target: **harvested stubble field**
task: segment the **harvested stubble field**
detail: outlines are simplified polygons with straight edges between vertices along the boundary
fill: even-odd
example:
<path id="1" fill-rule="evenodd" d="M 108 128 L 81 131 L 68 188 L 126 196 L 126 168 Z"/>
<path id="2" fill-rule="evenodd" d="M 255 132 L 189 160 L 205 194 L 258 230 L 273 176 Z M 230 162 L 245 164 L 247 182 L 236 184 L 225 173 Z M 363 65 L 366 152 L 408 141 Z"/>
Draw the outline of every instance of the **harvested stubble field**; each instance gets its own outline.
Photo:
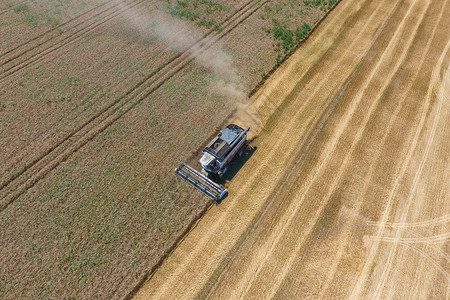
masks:
<path id="1" fill-rule="evenodd" d="M 68 0 L 64 1 L 12 1 L 0 2 L 0 226 L 0 299 L 121 298 L 128 296 L 161 260 L 190 225 L 208 206 L 210 200 L 174 178 L 173 169 L 180 161 L 192 159 L 192 155 L 226 120 L 237 108 L 248 104 L 243 99 L 275 65 L 298 44 L 331 7 L 334 1 L 147 1 L 143 0 L 99 1 Z M 242 117 L 254 122 L 254 115 L 246 113 Z M 268 114 L 274 113 L 269 105 Z"/>
<path id="2" fill-rule="evenodd" d="M 229 184 L 230 195 L 223 204 L 211 208 L 137 293 L 135 299 L 178 299 L 182 298 L 251 299 L 450 299 L 449 253 L 450 191 L 450 1 L 432 1 L 344 0 L 329 15 L 310 37 L 265 83 L 251 100 L 254 112 L 264 110 L 264 129 L 253 143 L 257 150 Z"/>

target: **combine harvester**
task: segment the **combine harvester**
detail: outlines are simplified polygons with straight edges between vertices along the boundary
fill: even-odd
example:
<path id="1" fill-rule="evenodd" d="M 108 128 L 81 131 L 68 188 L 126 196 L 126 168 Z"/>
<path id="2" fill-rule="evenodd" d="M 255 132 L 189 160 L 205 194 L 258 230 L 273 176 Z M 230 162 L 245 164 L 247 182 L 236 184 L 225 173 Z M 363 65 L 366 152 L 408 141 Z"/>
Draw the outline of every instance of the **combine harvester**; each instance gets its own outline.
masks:
<path id="1" fill-rule="evenodd" d="M 230 124 L 218 133 L 202 151 L 202 155 L 199 161 L 202 167 L 202 173 L 184 163 L 175 169 L 175 173 L 200 190 L 212 198 L 218 203 L 227 195 L 227 189 L 212 180 L 223 180 L 224 175 L 228 169 L 231 161 L 236 155 L 241 156 L 244 150 L 244 146 L 247 140 L 247 133 L 251 128 L 244 129 L 234 124 Z"/>

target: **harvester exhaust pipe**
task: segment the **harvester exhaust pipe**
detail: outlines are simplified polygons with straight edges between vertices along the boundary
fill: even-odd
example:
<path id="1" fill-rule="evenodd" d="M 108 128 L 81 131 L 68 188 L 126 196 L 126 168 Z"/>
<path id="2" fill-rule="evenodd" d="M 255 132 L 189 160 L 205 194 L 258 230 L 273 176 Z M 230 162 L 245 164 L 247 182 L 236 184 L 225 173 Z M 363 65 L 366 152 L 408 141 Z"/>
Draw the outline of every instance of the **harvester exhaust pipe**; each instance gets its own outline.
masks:
<path id="1" fill-rule="evenodd" d="M 217 184 L 208 178 L 203 174 L 183 163 L 179 167 L 175 169 L 175 173 L 184 179 L 198 189 L 202 191 L 216 201 L 220 201 L 224 198 L 228 191 L 223 187 L 221 185 Z"/>

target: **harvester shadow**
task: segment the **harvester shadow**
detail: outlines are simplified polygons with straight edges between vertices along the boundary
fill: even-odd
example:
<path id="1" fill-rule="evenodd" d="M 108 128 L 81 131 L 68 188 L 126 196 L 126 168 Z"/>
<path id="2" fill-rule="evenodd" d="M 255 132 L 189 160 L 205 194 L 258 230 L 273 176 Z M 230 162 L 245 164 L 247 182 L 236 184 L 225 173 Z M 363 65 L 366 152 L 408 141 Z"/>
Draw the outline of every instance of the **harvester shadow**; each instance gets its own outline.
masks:
<path id="1" fill-rule="evenodd" d="M 223 179 L 219 180 L 218 178 L 216 182 L 223 185 L 232 180 L 246 162 L 247 162 L 257 149 L 256 145 L 252 147 L 250 146 L 245 146 L 243 153 L 241 156 L 236 156 L 231 162 L 228 170 L 225 174 Z M 226 198 L 226 196 L 222 199 L 222 200 Z M 218 202 L 219 203 L 222 201 Z"/>

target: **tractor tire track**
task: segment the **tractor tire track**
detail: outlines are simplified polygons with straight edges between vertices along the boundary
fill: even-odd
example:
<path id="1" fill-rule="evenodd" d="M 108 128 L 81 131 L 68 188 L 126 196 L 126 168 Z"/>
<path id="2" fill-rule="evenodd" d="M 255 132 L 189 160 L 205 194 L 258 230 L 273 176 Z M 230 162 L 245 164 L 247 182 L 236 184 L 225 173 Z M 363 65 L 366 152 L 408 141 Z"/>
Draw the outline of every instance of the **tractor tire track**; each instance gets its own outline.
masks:
<path id="1" fill-rule="evenodd" d="M 163 298 L 167 296 L 161 296 L 171 292 L 167 289 L 176 281 L 178 275 L 183 274 L 189 264 L 196 254 L 200 254 L 202 250 L 200 245 L 202 245 L 215 234 L 217 230 L 221 230 L 217 226 L 230 215 L 221 215 L 217 220 L 208 227 L 208 231 L 201 235 L 200 239 L 196 243 L 196 247 L 189 251 L 195 255 L 189 257 L 186 261 L 181 262 L 182 264 L 178 266 L 175 271 L 175 275 L 168 279 L 169 282 L 156 292 L 159 297 Z M 269 145 L 268 153 L 265 157 L 270 157 L 279 156 L 278 149 L 283 142 L 287 137 L 292 135 L 290 130 L 282 130 L 282 133 L 272 145 Z M 250 189 L 250 187 L 252 180 L 258 180 L 254 177 L 260 177 L 252 173 L 248 174 L 252 179 L 248 178 L 248 176 L 241 189 Z M 328 115 L 326 111 L 317 126 L 310 125 L 318 130 L 321 130 L 315 127 L 320 127 L 321 122 L 324 123 Z M 238 203 L 232 202 L 228 210 L 232 211 Z M 306 141 L 299 141 L 299 144 L 308 145 L 308 141 L 312 140 L 307 138 Z M 335 14 L 332 19 L 339 19 L 340 14 Z M 342 7 L 346 7 L 351 4 L 348 2 L 344 2 Z M 257 166 L 263 169 L 269 168 L 270 166 L 264 165 L 262 166 Z M 299 151 L 303 150 L 306 146 L 301 146 Z M 269 96 L 263 96 L 264 100 Z M 331 110 L 333 106 L 331 103 Z"/>
<path id="2" fill-rule="evenodd" d="M 427 141 L 425 152 L 415 175 L 413 183 L 408 196 L 406 209 L 405 207 L 400 222 L 404 222 L 406 219 L 413 201 L 413 197 L 418 186 L 419 179 L 421 178 L 422 172 L 429 155 L 436 133 L 437 126 L 440 119 L 440 115 L 442 107 L 442 103 L 444 100 L 444 94 L 443 90 L 447 81 L 448 72 L 446 72 L 443 79 L 444 83 L 439 90 L 437 110 L 434 118 L 430 135 Z M 375 297 L 379 297 L 391 270 L 393 261 L 397 248 L 397 241 L 401 240 L 402 229 L 398 230 L 394 239 L 393 240 L 393 247 L 390 249 L 387 263 L 383 272 L 382 277 L 377 286 L 375 293 Z M 450 45 L 450 41 L 449 41 L 439 60 L 438 64 L 433 72 L 434 82 L 439 83 L 439 69 L 442 67 L 443 59 L 447 53 Z M 431 241 L 441 242 L 446 240 L 449 235 L 445 235 L 441 238 L 437 237 Z M 377 238 L 381 238 L 379 235 Z"/>
<path id="3" fill-rule="evenodd" d="M 97 113 L 65 138 L 59 143 L 55 145 L 43 155 L 37 158 L 18 173 L 7 180 L 2 184 L 0 192 L 0 210 L 4 209 L 22 194 L 30 188 L 68 157 L 87 143 L 126 113 L 142 101 L 169 79 L 185 67 L 190 62 L 213 46 L 220 40 L 260 8 L 269 1 L 258 1 L 255 6 L 254 1 L 250 1 L 226 20 L 225 20 L 220 33 L 211 32 L 184 52 L 179 55 L 166 64 L 160 67 L 130 90 L 122 97 L 113 102 L 104 110 Z"/>
<path id="4" fill-rule="evenodd" d="M 412 196 L 413 196 L 426 161 L 435 136 L 444 97 L 443 92 L 445 85 L 440 88 L 441 95 L 438 98 L 438 104 L 430 135 L 427 141 L 426 148 L 418 169 L 415 175 L 413 184 L 407 202 L 407 207 L 402 215 L 400 223 L 403 223 L 407 216 L 412 202 Z M 379 283 L 376 290 L 376 295 L 380 295 L 379 294 L 386 281 L 392 266 L 393 258 L 397 248 L 396 249 L 397 242 L 400 238 L 401 230 L 398 230 L 394 242 L 394 246 L 390 248 L 388 259 L 382 275 L 382 278 Z M 442 66 L 443 60 L 448 51 L 450 45 L 450 41 L 447 45 L 440 58 L 438 64 L 434 69 L 429 91 L 427 97 L 428 101 L 431 101 L 431 96 L 433 89 L 439 85 L 439 70 Z M 385 226 L 383 226 L 379 231 L 379 233 L 375 239 L 381 239 L 382 237 Z M 443 81 L 446 82 L 447 73 L 446 73 Z M 417 140 L 419 135 L 417 134 Z"/>
<path id="5" fill-rule="evenodd" d="M 6 13 L 11 12 L 14 10 L 13 5 L 9 4 L 6 4 L 11 7 L 9 7 L 0 11 L 0 15 L 2 15 Z M 32 1 L 28 0 L 30 1 L 23 1 L 16 4 L 14 5 L 20 5 L 29 3 Z"/>
<path id="6" fill-rule="evenodd" d="M 447 281 L 450 281 L 450 275 L 448 271 L 442 267 L 440 263 L 434 258 L 432 257 L 419 247 L 415 245 L 401 241 L 396 241 L 395 244 L 404 246 L 413 250 L 419 254 L 427 260 L 445 277 Z M 390 240 L 389 240 L 388 242 L 395 242 Z M 380 299 L 375 297 L 374 297 L 374 299 Z"/>
<path id="7" fill-rule="evenodd" d="M 7 162 L 2 170 L 3 174 L 10 174 L 11 172 L 10 178 L 21 172 L 23 168 L 18 171 L 14 172 L 15 167 L 21 163 L 30 156 L 29 144 L 23 144 L 19 147 L 15 148 L 15 151 L 6 156 L 4 160 Z M 102 98 L 101 91 L 95 91 L 94 93 L 86 95 L 78 99 L 81 102 L 71 109 L 69 113 L 78 113 L 89 118 L 89 109 L 91 109 L 92 102 L 94 102 Z M 119 80 L 115 81 L 104 87 L 104 88 L 109 90 L 111 94 L 122 95 L 124 91 L 120 84 L 126 83 L 132 79 L 130 78 L 140 77 L 140 71 L 134 70 L 124 76 Z M 50 130 L 39 137 L 39 140 L 44 141 L 53 137 L 55 133 Z M 52 123 L 54 124 L 61 124 L 67 116 L 63 115 Z M 161 45 L 159 45 L 155 51 L 162 51 L 168 50 Z M 3 184 L 9 180 L 3 178 L 0 182 L 0 191 L 3 187 Z M 43 119 L 50 117 L 52 112 L 48 111 L 45 115 L 41 115 Z M 85 71 L 93 70 L 97 67 L 94 63 Z"/>
<path id="8" fill-rule="evenodd" d="M 429 244 L 425 246 L 428 248 L 430 248 L 433 250 L 439 255 L 440 259 L 444 260 L 448 262 L 450 261 L 450 258 L 448 254 L 439 247 L 435 245 Z M 408 233 L 418 239 L 423 238 L 425 237 L 413 231 L 408 231 Z"/>
<path id="9" fill-rule="evenodd" d="M 419 261 L 419 265 L 416 269 L 414 277 L 414 282 L 411 286 L 411 290 L 413 290 L 408 294 L 412 295 L 416 295 L 418 297 L 415 299 L 420 299 L 420 279 L 422 276 L 423 265 L 424 265 L 423 261 Z M 440 248 L 434 245 L 429 245 L 425 245 L 423 252 L 428 253 L 427 249 L 430 248 L 438 253 L 439 257 L 438 259 L 442 260 L 443 259 L 447 261 L 447 264 L 449 260 L 450 260 L 448 255 Z M 409 233 L 417 237 L 420 237 L 420 235 L 412 231 L 409 231 Z M 437 258 L 435 261 L 438 262 Z"/>
<path id="10" fill-rule="evenodd" d="M 325 198 L 329 198 L 338 185 L 338 181 L 348 165 L 348 161 L 355 150 L 356 146 L 363 136 L 364 129 L 372 116 L 384 92 L 380 92 L 376 98 L 371 102 L 366 114 L 365 119 L 359 122 L 364 125 L 359 127 L 359 131 L 356 133 L 349 150 L 346 155 L 337 174 L 329 185 L 331 186 L 326 194 Z M 351 108 L 347 111 L 347 126 L 342 126 L 333 139 L 334 143 L 326 148 L 329 154 L 327 155 L 328 159 L 323 160 L 317 169 L 317 173 L 306 185 L 305 191 L 307 191 L 311 188 L 316 176 L 321 176 L 325 170 L 325 166 L 329 165 L 330 159 L 334 156 L 332 155 L 336 150 L 337 144 L 348 125 L 357 107 L 365 99 L 361 93 L 359 99 L 354 101 Z M 302 247 L 305 238 L 296 245 L 294 250 L 290 254 L 286 262 L 278 273 L 280 273 L 272 284 L 271 291 L 269 291 L 269 298 L 274 296 L 297 256 Z M 268 250 L 267 257 L 274 251 L 279 239 L 285 235 L 285 231 L 294 219 L 299 210 L 307 193 L 305 192 L 300 200 L 291 202 L 295 203 L 295 207 L 289 208 L 290 216 L 287 220 L 279 223 L 284 224 L 281 232 L 274 235 L 274 242 L 270 250 Z M 393 42 L 396 38 L 392 38 L 382 55 L 377 64 L 366 78 L 366 83 L 360 90 L 366 91 L 376 73 L 380 68 L 383 56 L 388 54 L 394 46 Z M 312 231 L 324 208 L 326 203 L 324 205 L 317 208 L 315 215 L 306 230 L 308 233 Z M 245 297 L 252 285 L 252 280 L 247 284 L 247 288 L 242 297 Z M 401 25 L 409 17 L 410 9 L 403 19 Z M 252 277 L 255 281 L 261 269 L 260 267 L 256 274 Z M 397 64 L 395 70 L 400 66 L 401 59 L 399 59 Z M 387 85 L 379 89 L 382 91 L 386 89 Z M 261 266 L 265 264 L 264 260 L 260 261 Z M 391 71 L 390 76 L 392 77 L 395 72 Z M 394 37 L 398 35 L 399 29 L 394 35 Z M 410 45 L 411 40 L 405 44 Z"/>
<path id="11" fill-rule="evenodd" d="M 0 82 L 2 82 L 10 76 L 28 67 L 38 64 L 51 54 L 71 43 L 76 42 L 89 33 L 110 21 L 112 19 L 120 15 L 124 12 L 133 8 L 146 1 L 147 0 L 139 0 L 123 5 L 119 3 L 111 7 L 99 12 L 97 12 L 86 20 L 83 20 L 69 29 L 82 25 L 82 27 L 61 37 L 61 36 L 52 37 L 37 44 L 28 49 L 19 51 L 19 53 L 14 53 L 4 54 L 5 59 L 4 61 L 0 60 Z M 99 20 L 89 24 L 85 24 L 90 21 L 110 10 L 114 11 L 109 12 Z M 37 50 L 37 52 L 29 57 L 24 57 L 33 50 Z M 118 10 L 112 10 L 117 6 Z M 50 41 L 48 45 L 46 43 Z"/>
<path id="12" fill-rule="evenodd" d="M 11 179 L 21 173 L 28 168 L 28 165 L 33 164 L 37 161 L 34 160 L 28 164 L 22 169 L 14 175 L 7 179 L 0 180 L 0 191 L 8 184 L 10 183 Z M 172 63 L 174 60 L 179 58 L 182 53 L 176 55 L 170 59 L 167 63 L 163 65 L 158 67 L 155 71 L 148 75 L 148 78 L 155 76 L 164 68 L 166 64 Z M 250 4 L 256 1 L 252 1 L 248 2 L 234 13 L 237 14 L 244 9 L 247 9 Z M 196 43 L 201 43 L 201 41 L 209 36 L 215 32 L 211 30 L 198 40 L 197 39 Z M 6 168 L 6 172 L 10 170 L 19 162 L 16 161 L 11 161 L 10 166 Z M 88 123 L 94 118 L 99 117 L 96 115 L 89 119 L 86 123 L 82 124 L 79 128 L 81 128 Z M 137 88 L 140 85 L 147 79 L 144 79 L 132 88 L 132 90 Z M 225 19 L 225 21 L 220 25 L 224 26 L 228 20 L 234 16 L 232 15 Z M 21 149 L 17 149 L 16 153 L 26 148 L 27 145 L 24 145 Z M 186 51 L 191 51 L 189 50 L 196 46 L 194 44 L 189 47 Z M 126 97 L 131 93 L 131 89 L 123 96 Z M 123 77 L 122 81 L 126 81 L 128 79 Z M 52 151 L 55 149 L 51 148 L 47 151 Z M 103 109 L 106 110 L 110 108 L 110 106 Z M 117 91 L 117 90 L 113 88 L 112 92 Z M 47 153 L 44 153 L 44 157 Z M 80 129 L 75 130 L 79 131 Z M 38 160 L 41 158 L 37 158 Z"/>
<path id="13" fill-rule="evenodd" d="M 396 243 L 398 242 L 403 243 L 416 243 L 435 244 L 439 244 L 443 242 L 446 242 L 450 237 L 450 233 L 445 233 L 443 234 L 426 237 L 409 237 L 411 238 L 405 237 L 387 237 L 387 236 L 379 238 L 377 237 L 373 237 L 370 239 L 377 241 L 384 241 Z"/>
<path id="14" fill-rule="evenodd" d="M 403 164 L 387 202 L 385 209 L 381 218 L 381 226 L 377 233 L 376 237 L 380 239 L 383 235 L 384 229 L 392 207 L 394 195 L 398 190 L 400 184 L 400 180 L 404 175 L 416 148 L 425 122 L 425 118 L 422 118 L 418 127 L 417 128 L 412 144 L 405 159 Z M 375 246 L 371 248 L 369 255 L 369 259 L 366 261 L 362 271 L 352 293 L 351 297 L 359 297 L 362 290 L 362 285 L 367 281 L 371 267 L 379 248 L 379 242 L 377 242 Z M 438 80 L 439 72 L 437 72 L 435 67 L 433 73 L 432 80 L 426 98 L 428 104 L 431 100 L 432 91 L 438 84 Z M 433 124 L 433 129 L 427 143 L 427 153 L 428 153 L 431 141 L 430 138 L 434 137 L 435 129 L 434 124 L 436 124 L 438 118 L 435 118 L 435 122 Z M 448 43 L 438 62 L 438 66 L 441 66 L 444 58 L 448 50 L 450 43 Z M 439 115 L 442 103 L 442 101 L 439 101 L 438 110 L 435 114 Z M 390 269 L 389 265 L 392 263 L 392 258 L 385 268 Z M 417 184 L 416 179 L 412 189 L 415 189 Z M 421 173 L 419 172 L 415 174 Z"/>
<path id="15" fill-rule="evenodd" d="M 367 222 L 367 225 L 373 226 L 377 226 L 377 227 L 381 226 L 397 228 L 406 228 L 423 227 L 427 227 L 436 226 L 450 222 L 450 215 L 448 214 L 443 216 L 442 216 L 428 220 L 413 222 L 402 222 L 404 223 L 396 222 L 388 222 L 385 224 L 381 224 L 378 222 L 371 221 Z"/>
<path id="16" fill-rule="evenodd" d="M 309 93 L 307 94 L 312 94 L 312 96 L 310 97 L 314 98 L 314 93 L 317 93 L 321 87 L 323 85 L 319 84 L 315 86 L 315 92 Z M 277 143 L 279 143 L 273 146 L 276 148 L 274 149 L 275 153 L 278 145 L 280 143 L 284 142 L 282 137 L 280 137 L 277 139 Z M 285 130 L 284 132 L 285 135 L 289 135 L 290 130 Z M 335 67 L 336 69 L 339 64 L 339 61 L 341 60 L 338 60 L 334 63 L 336 63 Z M 299 108 L 295 110 L 301 113 L 303 111 L 301 110 L 303 109 Z M 287 223 L 285 222 L 281 222 L 279 223 L 286 224 L 287 227 Z M 322 84 L 324 84 L 326 82 L 322 80 Z M 293 116 L 292 119 L 295 119 L 296 117 L 297 116 Z M 303 149 L 304 149 L 304 147 L 300 147 Z M 292 211 L 290 208 L 289 211 Z M 160 292 L 163 293 L 164 293 L 164 291 Z M 334 69 L 332 68 L 331 68 L 332 70 Z M 320 127 L 320 125 L 317 126 Z M 212 229 L 211 233 L 213 231 Z M 203 235 L 202 238 L 204 238 Z"/>
<path id="17" fill-rule="evenodd" d="M 364 204 L 360 214 L 356 213 L 362 228 L 356 228 L 344 249 L 344 262 L 336 266 L 337 284 L 323 293 L 334 298 L 348 298 L 354 285 L 371 256 L 363 242 L 364 219 L 382 218 L 388 201 L 393 209 L 397 203 L 389 197 L 393 188 L 397 191 L 405 159 L 412 155 L 410 149 L 415 149 L 418 143 L 414 133 L 428 130 L 421 117 L 430 115 L 431 99 L 420 100 L 427 94 L 431 69 L 445 44 L 442 25 L 436 35 L 438 47 L 428 53 L 422 52 L 434 27 L 440 11 L 435 9 L 430 20 L 428 12 L 431 4 L 440 7 L 443 2 L 419 1 L 401 1 L 401 12 L 394 15 L 386 30 L 379 29 L 390 13 L 383 14 L 372 25 L 377 33 L 382 32 L 377 45 L 372 48 L 349 85 L 342 85 L 343 100 L 324 126 L 323 134 L 318 134 L 313 145 L 299 161 L 298 167 L 283 157 L 287 154 L 295 160 L 297 152 L 290 150 L 289 145 L 304 146 L 297 133 L 310 129 L 309 118 L 300 118 L 296 112 L 304 109 L 303 102 L 319 102 L 335 89 L 334 82 L 340 74 L 328 74 L 328 70 L 341 56 L 328 55 L 324 69 L 312 64 L 310 68 L 319 69 L 317 78 L 308 73 L 308 79 L 319 86 L 322 78 L 328 76 L 330 83 L 317 96 L 306 80 L 298 79 L 302 85 L 295 94 L 280 94 L 287 104 L 267 127 L 270 133 L 261 135 L 258 146 L 261 150 L 242 168 L 243 176 L 233 178 L 230 189 L 236 190 L 224 207 L 212 208 L 197 226 L 147 283 L 146 288 L 136 297 L 170 298 L 193 293 L 198 297 L 223 298 L 225 294 L 230 298 L 316 298 L 321 287 L 317 284 L 330 269 L 328 264 L 316 259 L 332 255 L 326 262 L 334 262 L 335 248 L 341 241 L 341 219 L 335 220 L 335 214 L 341 206 L 355 208 L 354 197 Z M 367 173 L 374 174 L 366 197 L 360 196 L 361 186 L 367 188 Z M 351 40 L 337 48 L 343 56 L 349 56 Z M 416 58 L 419 64 L 425 55 L 427 64 L 422 62 L 423 73 L 417 70 Z M 341 63 L 342 68 L 352 64 L 353 60 L 347 59 Z M 361 41 L 360 49 L 367 49 L 372 44 Z M 366 165 L 377 164 L 376 171 L 366 170 Z M 381 155 L 376 152 L 380 147 L 387 159 L 380 160 Z M 273 165 L 285 165 L 285 172 L 280 171 Z M 359 165 L 353 166 L 349 156 L 358 161 Z M 323 108 L 318 103 L 312 115 Z M 367 290 L 366 280 L 362 280 L 363 290 Z M 346 22 L 358 28 L 364 25 Z M 316 181 L 314 188 L 310 188 L 310 181 Z M 417 88 L 421 94 L 411 93 Z M 295 178 L 285 178 L 292 173 Z M 270 205 L 269 213 L 263 212 Z M 437 234 L 439 239 L 447 236 Z M 360 290 L 358 296 L 365 297 Z M 234 229 L 241 225 L 241 231 Z M 431 247 L 437 244 L 425 244 Z"/>
<path id="18" fill-rule="evenodd" d="M 405 246 L 414 250 L 431 263 L 446 279 L 448 281 L 450 281 L 450 275 L 448 271 L 442 267 L 440 263 L 435 259 L 429 255 L 424 251 L 417 246 L 406 243 L 400 242 L 398 244 Z"/>
<path id="19" fill-rule="evenodd" d="M 107 2 L 99 5 L 77 15 L 71 19 L 66 21 L 51 29 L 47 30 L 23 43 L 12 48 L 6 51 L 0 55 L 0 59 L 9 54 L 19 56 L 27 51 L 31 50 L 36 47 L 55 37 L 48 37 L 48 39 L 43 41 L 39 45 L 35 46 L 32 45 L 29 50 L 25 50 L 18 54 L 13 52 L 20 50 L 21 47 L 25 47 L 29 44 L 42 38 L 46 38 L 46 35 L 52 34 L 56 34 L 61 31 L 66 27 L 70 27 L 71 23 L 77 20 L 86 16 L 86 15 L 99 9 L 107 4 Z M 82 19 L 80 23 L 71 26 L 76 26 L 82 23 L 91 19 L 93 17 L 89 17 L 84 20 Z M 0 60 L 0 64 L 2 64 L 9 61 L 5 61 Z M 100 14 L 107 10 L 104 10 L 97 13 Z M 9 58 L 14 59 L 15 57 Z"/>
<path id="20" fill-rule="evenodd" d="M 165 64 L 159 67 L 151 73 L 146 78 L 142 80 L 124 95 L 124 97 L 128 97 L 133 91 L 141 86 L 148 80 L 156 76 L 158 76 L 158 72 L 162 71 L 168 65 L 172 64 L 175 60 L 180 58 L 180 56 L 184 53 L 180 53 L 174 57 Z M 118 104 L 116 103 L 122 99 L 118 99 L 118 100 L 105 108 L 105 109 L 93 116 L 83 124 L 76 129 L 69 137 L 70 137 L 75 133 L 79 131 L 83 128 L 89 123 L 96 118 L 100 116 L 100 114 L 111 108 L 112 106 Z M 41 157 L 38 158 L 27 165 L 15 175 L 14 175 L 0 183 L 0 191 L 8 184 L 18 175 L 22 173 L 31 165 L 35 164 Z M 197 44 L 202 42 L 202 40 L 207 38 L 213 34 L 212 29 L 211 31 L 203 36 L 203 37 L 196 41 Z M 66 137 L 64 140 L 48 150 L 48 152 L 52 151 L 61 143 L 67 140 Z M 254 1 L 250 1 L 244 6 L 240 10 L 245 9 Z M 193 43 L 186 51 L 187 52 L 195 46 Z M 232 16 L 226 19 L 223 25 L 229 20 Z M 45 153 L 44 156 L 48 154 L 48 153 Z M 239 9 L 236 13 L 239 13 Z M 13 165 L 11 163 L 11 168 Z"/>
<path id="21" fill-rule="evenodd" d="M 319 298 L 323 298 L 330 285 L 334 278 L 340 262 L 344 254 L 346 246 L 352 230 L 356 225 L 357 219 L 350 223 L 346 223 L 345 227 L 342 232 L 339 239 L 340 243 L 335 257 L 329 273 L 325 282 L 321 288 Z M 439 19 L 434 27 L 430 38 L 425 47 L 426 50 L 422 52 L 421 58 L 415 73 L 411 77 L 408 87 L 403 94 L 402 99 L 398 104 L 393 116 L 397 116 L 402 108 L 402 104 L 406 101 L 407 96 L 411 91 L 419 72 L 423 65 L 427 54 L 430 48 L 432 40 L 436 33 L 437 27 L 442 16 L 442 12 Z M 378 152 L 377 158 L 372 163 L 369 168 L 370 169 L 368 173 L 363 187 L 359 197 L 355 201 L 355 207 L 351 208 L 353 212 L 358 215 L 363 203 L 360 198 L 369 190 L 369 183 L 375 171 L 374 167 L 376 163 L 383 159 L 382 152 Z M 394 122 L 394 118 L 392 118 L 384 135 L 380 143 L 378 144 L 385 144 Z M 428 105 L 422 108 L 422 118 L 425 118 L 428 110 Z M 409 52 L 405 48 L 404 53 Z"/>

